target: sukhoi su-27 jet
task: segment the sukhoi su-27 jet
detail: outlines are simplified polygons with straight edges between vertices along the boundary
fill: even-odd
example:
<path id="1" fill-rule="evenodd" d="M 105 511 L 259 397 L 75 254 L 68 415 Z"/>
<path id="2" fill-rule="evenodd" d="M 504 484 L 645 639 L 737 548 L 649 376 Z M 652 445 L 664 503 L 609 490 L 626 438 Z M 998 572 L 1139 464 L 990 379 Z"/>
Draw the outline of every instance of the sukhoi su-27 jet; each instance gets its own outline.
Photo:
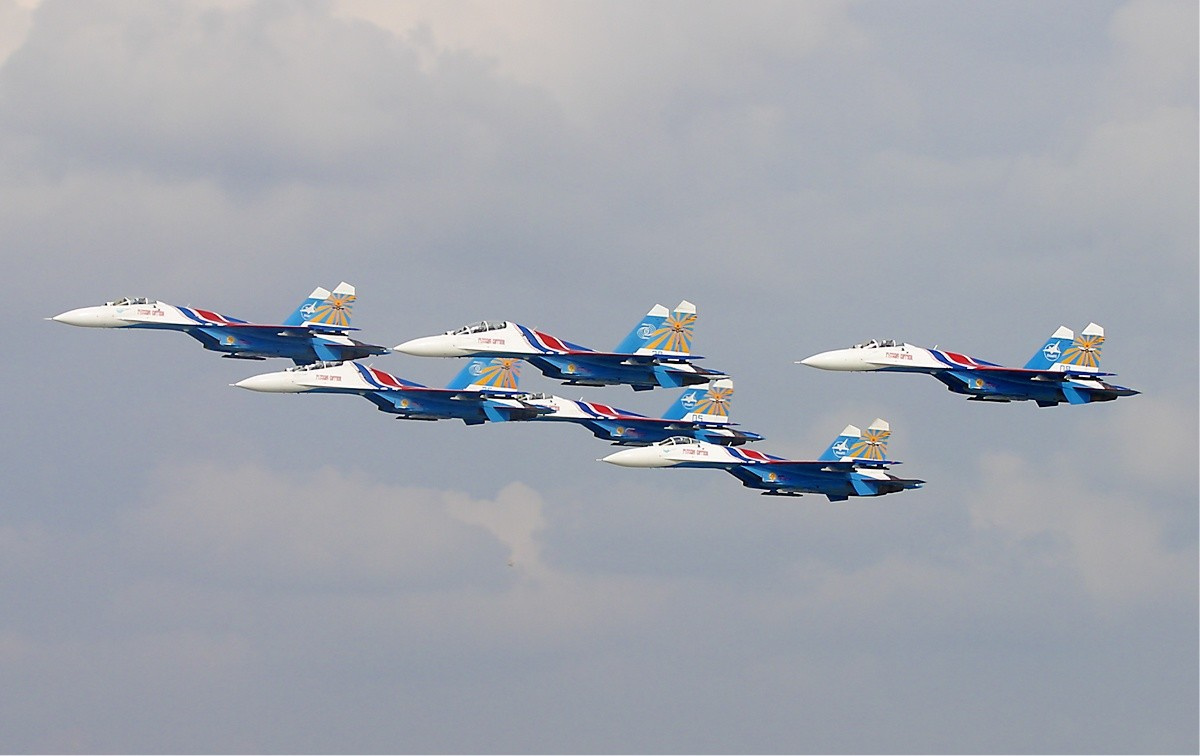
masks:
<path id="1" fill-rule="evenodd" d="M 225 316 L 210 310 L 178 306 L 145 298 L 123 298 L 100 305 L 75 309 L 52 317 L 53 321 L 81 327 L 138 329 L 182 331 L 201 343 L 205 349 L 223 353 L 228 358 L 260 360 L 270 357 L 288 358 L 298 365 L 318 362 L 351 360 L 388 353 L 388 348 L 358 341 L 347 336 L 350 326 L 352 306 L 356 298 L 354 287 L 344 282 L 331 292 L 318 286 L 281 324 L 260 324 Z"/>
<path id="2" fill-rule="evenodd" d="M 899 478 L 887 471 L 889 466 L 900 463 L 886 459 L 886 447 L 890 434 L 889 424 L 878 418 L 865 432 L 852 425 L 846 427 L 817 460 L 791 460 L 750 449 L 718 445 L 683 437 L 671 438 L 653 445 L 623 450 L 604 457 L 601 461 L 620 466 L 639 468 L 712 468 L 724 470 L 740 480 L 745 487 L 761 490 L 763 494 L 795 496 L 807 493 L 823 494 L 831 501 L 843 501 L 856 496 L 878 496 L 922 487 L 924 480 Z"/>
<path id="3" fill-rule="evenodd" d="M 511 321 L 483 321 L 438 335 L 416 338 L 397 345 L 394 350 L 416 356 L 445 357 L 491 356 L 522 359 L 533 365 L 548 377 L 570 384 L 592 386 L 625 384 L 638 391 L 659 387 L 674 388 L 705 384 L 726 374 L 696 366 L 692 361 L 700 358 L 690 353 L 697 308 L 684 300 L 671 312 L 661 305 L 655 305 L 611 352 L 596 351 Z"/>
<path id="4" fill-rule="evenodd" d="M 1022 368 L 1007 367 L 959 353 L 920 347 L 905 343 L 872 340 L 849 348 L 824 352 L 802 359 L 799 364 L 826 370 L 926 373 L 932 375 L 952 392 L 963 394 L 976 401 L 1005 402 L 1029 400 L 1042 407 L 1054 406 L 1061 403 L 1080 404 L 1109 401 L 1141 393 L 1135 390 L 1105 382 L 1100 378 L 1115 375 L 1098 370 L 1105 330 L 1093 322 L 1078 335 L 1061 325 Z"/>

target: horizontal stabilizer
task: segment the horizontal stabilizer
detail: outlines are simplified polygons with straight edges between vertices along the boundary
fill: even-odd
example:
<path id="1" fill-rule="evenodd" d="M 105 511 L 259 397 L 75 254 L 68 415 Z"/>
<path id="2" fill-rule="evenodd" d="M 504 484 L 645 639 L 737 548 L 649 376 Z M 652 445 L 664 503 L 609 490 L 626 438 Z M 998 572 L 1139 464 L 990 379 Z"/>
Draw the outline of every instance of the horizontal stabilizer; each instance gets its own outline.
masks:
<path id="1" fill-rule="evenodd" d="M 496 422 L 505 422 L 510 419 L 509 414 L 503 411 L 489 402 L 484 402 L 482 408 L 489 421 Z"/>
<path id="2" fill-rule="evenodd" d="M 851 476 L 851 483 L 858 496 L 873 496 L 879 493 L 874 481 L 855 476 Z"/>
<path id="3" fill-rule="evenodd" d="M 1063 383 L 1062 390 L 1064 395 L 1070 404 L 1084 404 L 1092 402 L 1090 394 L 1073 386 L 1068 383 Z"/>
<path id="4" fill-rule="evenodd" d="M 664 365 L 655 365 L 653 368 L 655 378 L 659 386 L 667 388 L 678 388 L 685 385 L 682 375 Z"/>

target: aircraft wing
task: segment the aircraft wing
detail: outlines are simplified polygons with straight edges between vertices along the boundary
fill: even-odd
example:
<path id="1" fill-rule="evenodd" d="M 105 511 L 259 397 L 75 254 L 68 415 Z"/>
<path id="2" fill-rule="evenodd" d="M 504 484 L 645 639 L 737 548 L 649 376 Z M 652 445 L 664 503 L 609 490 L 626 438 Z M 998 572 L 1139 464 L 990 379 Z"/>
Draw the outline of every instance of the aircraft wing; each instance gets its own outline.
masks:
<path id="1" fill-rule="evenodd" d="M 488 395 L 478 391 L 432 387 L 406 382 L 400 385 L 388 386 L 378 389 L 362 389 L 377 391 L 394 391 L 406 393 L 422 394 L 444 399 L 474 401 L 480 401 L 490 398 L 495 398 L 495 395 Z"/>
<path id="2" fill-rule="evenodd" d="M 475 390 L 431 387 L 417 384 L 412 384 L 386 390 L 408 393 L 420 394 L 436 398 L 470 403 L 475 402 L 482 403 L 493 400 L 508 400 L 537 411 L 538 414 L 546 414 L 553 410 L 533 405 L 526 401 L 528 394 L 523 392 Z"/>
<path id="3" fill-rule="evenodd" d="M 601 361 L 633 365 L 643 365 L 673 363 L 684 363 L 699 359 L 705 359 L 700 355 L 689 354 L 685 355 L 673 355 L 646 353 L 642 354 L 587 351 L 585 352 L 572 353 L 572 356 L 577 356 L 586 359 L 595 358 Z"/>
<path id="4" fill-rule="evenodd" d="M 1019 379 L 1056 382 L 1080 378 L 1092 378 L 1104 376 L 1115 376 L 1116 373 L 1081 370 L 1046 370 L 1004 367 L 1000 366 L 983 366 L 975 368 L 977 371 L 991 375 Z"/>
<path id="5" fill-rule="evenodd" d="M 338 334 L 350 331 L 361 330 L 356 328 L 313 323 L 306 323 L 299 325 L 275 325 L 237 322 L 239 323 L 223 323 L 214 325 L 241 330 L 279 335 L 309 336 L 314 332 L 329 334 Z"/>
<path id="6" fill-rule="evenodd" d="M 633 415 L 596 418 L 626 423 L 631 425 L 638 424 L 658 426 L 668 430 L 676 429 L 681 430 L 689 430 L 698 428 L 713 429 L 731 428 L 740 424 L 731 422 L 692 421 L 681 419 L 656 418 Z"/>
<path id="7" fill-rule="evenodd" d="M 801 472 L 850 472 L 860 468 L 878 468 L 901 464 L 899 461 L 887 460 L 846 459 L 832 461 L 782 460 L 768 460 L 762 464 L 792 469 Z"/>
<path id="8" fill-rule="evenodd" d="M 855 469 L 856 465 L 855 461 L 846 461 L 842 460 L 834 461 L 771 460 L 761 463 L 773 466 L 784 467 L 801 471 L 815 472 L 824 471 L 851 471 Z"/>

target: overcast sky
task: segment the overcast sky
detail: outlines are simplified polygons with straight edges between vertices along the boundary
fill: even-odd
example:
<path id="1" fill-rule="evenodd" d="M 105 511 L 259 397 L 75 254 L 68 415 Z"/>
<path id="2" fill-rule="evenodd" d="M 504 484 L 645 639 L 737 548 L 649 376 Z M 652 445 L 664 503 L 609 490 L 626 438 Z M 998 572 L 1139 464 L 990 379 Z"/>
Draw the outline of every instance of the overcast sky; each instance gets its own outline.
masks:
<path id="1" fill-rule="evenodd" d="M 3 506 L 0 513 L 0 751 L 119 752 L 1196 752 L 1198 744 L 1198 307 L 1197 4 L 1182 2 L 106 2 L 0 0 L 0 257 L 10 292 L 3 325 Z M 594 348 L 610 350 L 652 304 L 697 303 L 696 351 L 736 378 L 735 420 L 767 437 L 757 449 L 800 458 L 816 456 L 846 423 L 892 422 L 891 454 L 925 489 L 846 503 L 758 496 L 719 470 L 625 470 L 596 462 L 612 449 L 575 426 L 397 422 L 357 397 L 255 395 L 228 384 L 285 364 L 222 360 L 181 334 L 73 329 L 42 318 L 128 294 L 270 323 L 286 316 L 313 287 L 356 284 L 363 339 L 387 346 L 482 319 L 512 319 Z M 1020 366 L 1059 324 L 1079 331 L 1091 320 L 1107 329 L 1103 367 L 1144 394 L 1103 405 L 1048 408 L 970 403 L 925 376 L 823 373 L 793 361 L 872 337 L 896 338 Z M 528 368 L 524 385 L 658 415 L 677 392 L 560 387 Z M 408 379 L 443 386 L 462 363 L 388 354 L 372 364 Z"/>

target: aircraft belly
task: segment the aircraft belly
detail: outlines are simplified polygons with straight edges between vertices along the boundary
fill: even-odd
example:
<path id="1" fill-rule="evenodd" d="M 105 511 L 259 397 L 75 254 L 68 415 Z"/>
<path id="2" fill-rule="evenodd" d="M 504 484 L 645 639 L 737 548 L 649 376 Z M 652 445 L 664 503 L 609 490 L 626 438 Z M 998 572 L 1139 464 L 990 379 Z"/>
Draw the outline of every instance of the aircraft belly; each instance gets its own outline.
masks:
<path id="1" fill-rule="evenodd" d="M 840 475 L 814 475 L 785 469 L 771 465 L 747 465 L 729 471 L 743 481 L 745 485 L 756 488 L 784 490 L 790 492 L 823 494 L 837 496 L 849 496 L 856 495 L 855 489 L 845 477 Z"/>
<path id="2" fill-rule="evenodd" d="M 584 384 L 613 384 L 634 383 L 655 385 L 654 378 L 648 369 L 639 367 L 624 367 L 564 356 L 540 355 L 528 358 L 529 362 L 550 377 L 573 383 Z"/>

